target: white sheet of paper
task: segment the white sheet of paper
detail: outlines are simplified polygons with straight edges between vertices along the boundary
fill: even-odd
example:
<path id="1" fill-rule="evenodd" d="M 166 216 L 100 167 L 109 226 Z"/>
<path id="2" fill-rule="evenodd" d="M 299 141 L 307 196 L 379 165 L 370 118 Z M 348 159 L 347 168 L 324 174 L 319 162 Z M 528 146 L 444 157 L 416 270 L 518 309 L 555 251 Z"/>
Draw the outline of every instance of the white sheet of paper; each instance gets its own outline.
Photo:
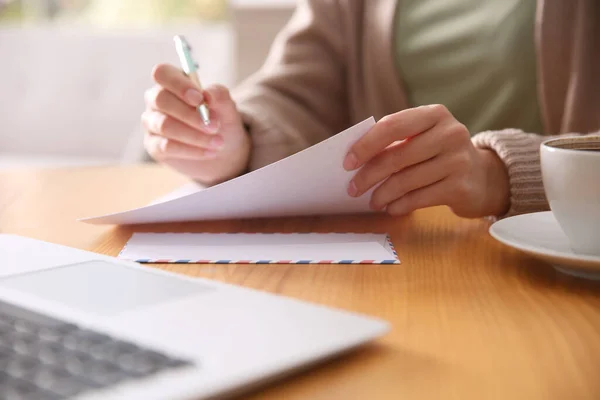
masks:
<path id="1" fill-rule="evenodd" d="M 134 233 L 120 254 L 119 258 L 146 263 L 344 263 L 395 264 L 399 262 L 387 234 L 320 233 L 274 233 L 235 233 L 231 234 L 219 233 Z"/>
<path id="2" fill-rule="evenodd" d="M 172 200 L 192 194 L 205 189 L 204 187 L 196 183 L 188 183 L 178 188 L 167 194 L 156 199 L 148 204 L 151 205 L 156 204 Z"/>
<path id="3" fill-rule="evenodd" d="M 371 212 L 368 206 L 372 190 L 358 198 L 351 198 L 346 192 L 348 183 L 355 173 L 343 170 L 343 160 L 351 145 L 368 131 L 376 123 L 372 117 L 324 141 L 284 159 L 229 181 L 202 190 L 193 190 L 187 194 L 178 193 L 146 206 L 131 210 L 98 217 L 86 218 L 80 221 L 97 224 L 136 224 L 183 221 L 313 215 Z"/>

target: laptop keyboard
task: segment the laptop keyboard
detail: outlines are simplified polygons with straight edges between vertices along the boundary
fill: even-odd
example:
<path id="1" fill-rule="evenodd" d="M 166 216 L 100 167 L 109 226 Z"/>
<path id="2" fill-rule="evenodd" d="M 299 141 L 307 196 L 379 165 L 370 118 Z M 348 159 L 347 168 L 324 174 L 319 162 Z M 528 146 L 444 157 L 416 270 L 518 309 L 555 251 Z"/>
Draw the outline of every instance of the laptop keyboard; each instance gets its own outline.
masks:
<path id="1" fill-rule="evenodd" d="M 75 325 L 40 314 L 15 305 L 0 301 L 0 398 L 4 400 L 23 399 L 31 400 L 44 399 L 64 399 L 90 391 L 106 388 L 126 381 L 144 378 L 162 371 L 191 365 L 190 362 L 174 358 L 98 332 L 81 328 Z"/>

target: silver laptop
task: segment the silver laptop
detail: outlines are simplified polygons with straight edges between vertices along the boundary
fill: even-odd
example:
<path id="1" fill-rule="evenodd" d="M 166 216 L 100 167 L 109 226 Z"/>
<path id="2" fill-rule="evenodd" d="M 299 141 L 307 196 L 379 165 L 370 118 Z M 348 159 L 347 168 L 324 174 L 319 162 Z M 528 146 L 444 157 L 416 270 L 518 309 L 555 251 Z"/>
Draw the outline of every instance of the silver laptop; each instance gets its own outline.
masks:
<path id="1" fill-rule="evenodd" d="M 244 288 L 170 273 L 101 255 L 12 235 L 0 235 L 0 399 L 197 399 L 229 396 L 356 347 L 385 333 L 390 327 L 383 321 Z"/>

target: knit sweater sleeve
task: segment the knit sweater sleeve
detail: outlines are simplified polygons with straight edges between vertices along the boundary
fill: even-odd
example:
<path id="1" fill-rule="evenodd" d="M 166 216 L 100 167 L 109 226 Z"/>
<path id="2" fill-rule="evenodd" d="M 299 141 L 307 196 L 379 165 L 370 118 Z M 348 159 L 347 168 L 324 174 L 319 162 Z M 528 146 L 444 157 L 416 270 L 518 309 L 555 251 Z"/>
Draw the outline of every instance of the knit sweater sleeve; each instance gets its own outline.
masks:
<path id="1" fill-rule="evenodd" d="M 473 144 L 477 147 L 494 151 L 506 166 L 510 183 L 510 209 L 505 215 L 494 217 L 503 218 L 520 214 L 550 210 L 545 194 L 542 179 L 540 160 L 540 146 L 544 141 L 561 136 L 578 136 L 582 134 L 572 133 L 555 136 L 546 136 L 524 132 L 516 129 L 505 129 L 507 130 L 482 132 L 472 137 Z M 600 132 L 591 133 L 597 136 Z"/>

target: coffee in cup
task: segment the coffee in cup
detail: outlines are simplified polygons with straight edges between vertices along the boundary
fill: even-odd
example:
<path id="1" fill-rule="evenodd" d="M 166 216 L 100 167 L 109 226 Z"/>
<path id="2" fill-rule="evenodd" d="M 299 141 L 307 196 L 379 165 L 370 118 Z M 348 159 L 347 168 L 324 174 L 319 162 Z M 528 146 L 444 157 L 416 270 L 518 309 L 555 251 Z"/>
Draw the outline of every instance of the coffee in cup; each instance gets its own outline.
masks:
<path id="1" fill-rule="evenodd" d="M 542 174 L 545 193 L 552 211 L 557 221 L 568 238 L 573 251 L 580 254 L 600 256 L 600 134 L 591 136 L 576 136 L 552 139 L 545 141 L 540 148 Z"/>

